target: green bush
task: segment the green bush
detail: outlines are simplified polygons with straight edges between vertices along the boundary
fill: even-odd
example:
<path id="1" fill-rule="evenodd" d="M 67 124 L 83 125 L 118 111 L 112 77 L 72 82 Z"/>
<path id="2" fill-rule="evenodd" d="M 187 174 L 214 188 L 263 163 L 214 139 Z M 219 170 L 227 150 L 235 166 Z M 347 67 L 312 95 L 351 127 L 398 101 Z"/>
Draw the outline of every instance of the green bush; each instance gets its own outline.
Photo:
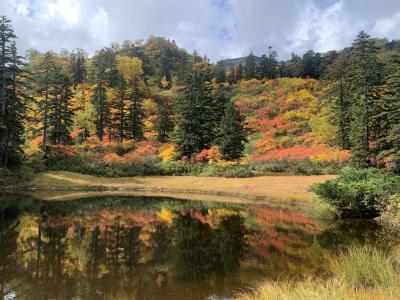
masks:
<path id="1" fill-rule="evenodd" d="M 0 168 L 0 186 L 5 187 L 17 186 L 28 181 L 33 180 L 34 174 L 34 172 L 32 168 L 25 166 L 21 166 L 20 168 L 16 169 L 10 169 Z"/>
<path id="2" fill-rule="evenodd" d="M 56 159 L 54 158 L 50 159 L 46 162 L 48 170 L 59 170 L 77 172 L 85 174 L 108 177 L 123 177 L 145 175 L 163 175 L 163 170 L 160 164 L 156 161 L 151 159 L 129 163 L 112 163 L 100 162 L 85 156 L 77 155 L 78 156 L 66 157 L 60 157 Z"/>
<path id="3" fill-rule="evenodd" d="M 289 173 L 299 175 L 312 175 L 331 174 L 335 174 L 339 173 L 343 166 L 338 163 L 318 163 L 307 160 L 295 161 L 288 161 L 284 160 L 282 161 L 263 161 L 254 163 L 251 165 L 253 170 L 257 172 L 266 173 Z"/>
<path id="4" fill-rule="evenodd" d="M 386 170 L 372 169 L 367 169 L 359 170 L 351 168 L 347 168 L 335 179 L 326 181 L 326 182 L 314 185 L 311 189 L 319 196 L 327 201 L 338 209 L 339 213 L 342 218 L 374 218 L 379 216 L 388 206 L 391 200 L 392 196 L 400 192 L 400 177 L 390 175 Z"/>

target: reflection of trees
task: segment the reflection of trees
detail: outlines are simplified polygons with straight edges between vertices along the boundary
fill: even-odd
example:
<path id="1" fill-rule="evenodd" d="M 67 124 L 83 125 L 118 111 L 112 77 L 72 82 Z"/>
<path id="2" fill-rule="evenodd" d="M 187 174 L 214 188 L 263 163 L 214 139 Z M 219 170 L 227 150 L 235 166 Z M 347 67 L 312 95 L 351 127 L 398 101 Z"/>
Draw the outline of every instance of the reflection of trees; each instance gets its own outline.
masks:
<path id="1" fill-rule="evenodd" d="M 185 214 L 179 214 L 174 220 L 172 227 L 172 232 L 174 260 L 174 265 L 178 276 L 184 278 L 203 278 L 218 273 L 222 273 L 239 267 L 239 263 L 244 253 L 246 245 L 244 221 L 243 217 L 238 215 L 228 216 L 223 218 L 219 229 L 212 229 L 208 223 L 204 223 L 189 213 Z"/>
<path id="2" fill-rule="evenodd" d="M 369 243 L 373 243 L 384 248 L 388 248 L 393 244 L 397 244 L 400 237 L 398 228 L 393 228 L 389 225 L 385 225 L 374 220 L 352 220 L 348 221 L 338 221 L 331 224 L 317 235 L 316 239 L 321 246 L 327 249 L 339 249 L 353 245 Z"/>
<path id="3" fill-rule="evenodd" d="M 17 209 L 14 205 L 0 205 L 0 298 L 5 298 L 8 292 L 9 287 L 7 285 L 13 278 L 15 266 L 16 261 L 13 255 L 17 248 L 16 239 L 18 234 L 17 229 L 17 218 L 19 213 Z"/>
<path id="4" fill-rule="evenodd" d="M 379 240 L 384 245 L 383 236 L 394 236 L 377 226 L 366 229 L 366 225 L 355 226 L 340 222 L 320 233 L 320 224 L 313 221 L 303 214 L 258 206 L 247 207 L 212 203 L 120 198 L 92 199 L 67 202 L 49 202 L 33 201 L 28 198 L 21 202 L 17 201 L 0 202 L 0 293 L 6 288 L 15 290 L 18 298 L 41 299 L 55 298 L 102 299 L 158 299 L 163 295 L 167 299 L 184 297 L 189 288 L 197 288 L 196 293 L 205 297 L 209 291 L 223 290 L 228 291 L 241 287 L 237 279 L 246 284 L 252 280 L 256 281 L 266 276 L 276 278 L 289 273 L 298 275 L 314 273 L 333 244 L 344 245 L 351 241 Z"/>

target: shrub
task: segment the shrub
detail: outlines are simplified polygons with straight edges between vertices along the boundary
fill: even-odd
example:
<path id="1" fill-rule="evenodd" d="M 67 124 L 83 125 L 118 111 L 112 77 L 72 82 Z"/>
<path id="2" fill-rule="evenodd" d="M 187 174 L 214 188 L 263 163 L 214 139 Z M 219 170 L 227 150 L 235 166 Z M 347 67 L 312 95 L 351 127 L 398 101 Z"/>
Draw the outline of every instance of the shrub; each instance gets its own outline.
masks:
<path id="1" fill-rule="evenodd" d="M 312 189 L 317 195 L 326 200 L 337 208 L 342 218 L 374 218 L 380 215 L 389 205 L 391 197 L 400 191 L 400 177 L 389 175 L 385 170 L 372 169 L 358 170 L 351 168 L 347 168 L 335 179 L 326 181 L 326 182 L 314 185 Z"/>
<path id="2" fill-rule="evenodd" d="M 34 172 L 32 168 L 24 166 L 21 166 L 20 168 L 13 170 L 2 168 L 0 168 L 0 186 L 6 187 L 15 186 L 28 181 L 33 180 L 34 174 Z"/>
<path id="3" fill-rule="evenodd" d="M 265 173 L 291 173 L 299 175 L 310 175 L 333 174 L 337 174 L 342 167 L 342 165 L 334 162 L 326 163 L 319 162 L 319 163 L 308 160 L 293 161 L 283 160 L 271 160 L 269 161 L 262 161 L 251 164 L 253 170 L 258 172 Z"/>

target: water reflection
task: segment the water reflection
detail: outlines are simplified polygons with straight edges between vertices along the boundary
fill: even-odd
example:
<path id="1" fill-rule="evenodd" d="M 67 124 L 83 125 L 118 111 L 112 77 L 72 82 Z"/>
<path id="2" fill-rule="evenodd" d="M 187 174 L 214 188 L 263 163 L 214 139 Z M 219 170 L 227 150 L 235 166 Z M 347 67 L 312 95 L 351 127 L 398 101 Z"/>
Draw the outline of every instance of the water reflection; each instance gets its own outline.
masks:
<path id="1" fill-rule="evenodd" d="M 318 272 L 331 248 L 333 240 L 338 246 L 345 239 L 346 228 L 328 226 L 324 232 L 324 227 L 300 213 L 266 207 L 153 198 L 105 197 L 62 202 L 52 202 L 40 201 L 26 195 L 9 195 L 0 200 L 0 296 L 33 299 L 202 299 L 212 295 L 230 296 L 239 290 L 267 277 L 274 279 L 285 276 L 299 276 Z M 354 228 L 354 236 L 346 239 L 354 240 L 360 236 Z"/>

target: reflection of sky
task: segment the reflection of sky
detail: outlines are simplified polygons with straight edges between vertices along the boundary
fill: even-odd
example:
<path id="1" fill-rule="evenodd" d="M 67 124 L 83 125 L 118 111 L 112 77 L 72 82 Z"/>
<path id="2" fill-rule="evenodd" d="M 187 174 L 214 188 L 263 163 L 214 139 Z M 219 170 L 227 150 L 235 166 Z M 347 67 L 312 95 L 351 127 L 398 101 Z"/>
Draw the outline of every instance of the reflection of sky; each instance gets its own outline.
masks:
<path id="1" fill-rule="evenodd" d="M 400 2 L 396 0 L 385 0 L 384 3 L 374 0 L 211 0 L 204 1 L 192 0 L 171 0 L 167 1 L 155 0 L 144 1 L 134 0 L 119 0 L 115 1 L 103 0 L 0 0 L 1 11 L 12 19 L 19 39 L 18 45 L 21 52 L 33 47 L 42 51 L 50 49 L 58 51 L 62 48 L 71 50 L 80 47 L 91 53 L 113 42 L 133 41 L 153 35 L 163 36 L 174 40 L 182 47 L 187 47 L 190 52 L 197 49 L 201 55 L 206 55 L 213 60 L 247 55 L 252 50 L 257 56 L 265 53 L 269 45 L 275 48 L 281 58 L 288 58 L 291 52 L 302 53 L 312 48 L 317 51 L 324 51 L 342 48 L 349 45 L 359 31 L 363 29 L 373 36 L 395 39 L 400 38 Z"/>

